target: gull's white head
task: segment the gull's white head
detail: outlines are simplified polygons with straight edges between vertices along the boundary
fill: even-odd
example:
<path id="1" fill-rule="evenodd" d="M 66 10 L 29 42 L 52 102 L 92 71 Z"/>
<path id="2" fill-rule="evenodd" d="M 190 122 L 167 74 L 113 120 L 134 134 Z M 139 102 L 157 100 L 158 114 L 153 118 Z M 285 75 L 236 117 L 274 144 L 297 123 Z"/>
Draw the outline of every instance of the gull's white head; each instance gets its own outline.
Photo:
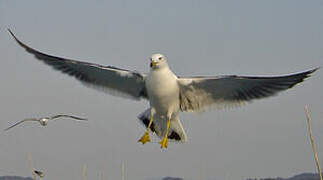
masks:
<path id="1" fill-rule="evenodd" d="M 41 118 L 39 121 L 42 126 L 46 126 L 48 122 L 49 118 Z"/>
<path id="2" fill-rule="evenodd" d="M 166 57 L 164 55 L 160 54 L 153 54 L 150 59 L 151 60 L 150 65 L 151 69 L 158 69 L 164 67 L 168 67 L 167 60 L 166 62 Z"/>

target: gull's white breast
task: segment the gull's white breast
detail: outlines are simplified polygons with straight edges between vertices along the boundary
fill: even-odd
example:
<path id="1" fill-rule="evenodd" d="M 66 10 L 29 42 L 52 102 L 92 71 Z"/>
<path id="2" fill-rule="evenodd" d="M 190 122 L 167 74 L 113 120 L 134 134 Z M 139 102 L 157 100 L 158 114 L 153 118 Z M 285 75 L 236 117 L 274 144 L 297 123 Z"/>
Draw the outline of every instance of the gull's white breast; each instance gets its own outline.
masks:
<path id="1" fill-rule="evenodd" d="M 177 77 L 171 72 L 169 68 L 161 68 L 163 69 L 152 70 L 147 77 L 146 82 L 146 88 L 148 93 L 150 104 L 156 111 L 156 113 L 163 116 L 170 115 L 179 111 L 179 87 L 177 81 Z"/>

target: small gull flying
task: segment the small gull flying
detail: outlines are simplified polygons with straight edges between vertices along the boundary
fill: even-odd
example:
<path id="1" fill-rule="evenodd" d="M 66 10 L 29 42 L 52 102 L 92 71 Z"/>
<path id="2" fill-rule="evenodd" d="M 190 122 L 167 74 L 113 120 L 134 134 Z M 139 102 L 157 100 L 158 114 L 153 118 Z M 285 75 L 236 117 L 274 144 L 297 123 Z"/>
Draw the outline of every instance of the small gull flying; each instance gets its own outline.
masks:
<path id="1" fill-rule="evenodd" d="M 39 176 L 41 178 L 43 178 L 45 175 L 42 171 L 36 170 L 32 171 Z"/>
<path id="2" fill-rule="evenodd" d="M 74 116 L 70 115 L 59 114 L 59 115 L 52 116 L 48 117 L 34 118 L 30 118 L 24 119 L 5 129 L 5 131 L 6 131 L 24 122 L 31 121 L 35 121 L 39 122 L 42 126 L 46 126 L 47 125 L 49 120 L 53 120 L 64 117 L 67 118 L 71 118 L 72 120 L 81 121 L 87 121 L 87 119 Z"/>
<path id="3" fill-rule="evenodd" d="M 275 95 L 279 92 L 290 88 L 303 81 L 319 68 L 317 68 L 303 72 L 287 75 L 260 77 L 231 75 L 207 77 L 202 76 L 198 77 L 179 77 L 174 74 L 169 67 L 165 56 L 161 54 L 153 54 L 150 59 L 150 71 L 146 74 L 110 66 L 106 66 L 64 58 L 54 56 L 43 53 L 28 46 L 15 37 L 12 31 L 8 30 L 18 44 L 37 59 L 43 62 L 57 70 L 74 77 L 85 85 L 106 91 L 115 95 L 119 95 L 137 100 L 144 99 L 149 101 L 150 107 L 138 116 L 139 120 L 146 126 L 146 131 L 139 141 L 144 144 L 150 141 L 149 132 L 151 131 L 161 138 L 161 148 L 167 148 L 169 138 L 178 142 L 186 142 L 186 135 L 182 125 L 178 117 L 179 112 L 192 112 L 203 111 L 213 106 L 221 108 L 222 107 L 240 105 L 253 100 L 268 97 Z"/>

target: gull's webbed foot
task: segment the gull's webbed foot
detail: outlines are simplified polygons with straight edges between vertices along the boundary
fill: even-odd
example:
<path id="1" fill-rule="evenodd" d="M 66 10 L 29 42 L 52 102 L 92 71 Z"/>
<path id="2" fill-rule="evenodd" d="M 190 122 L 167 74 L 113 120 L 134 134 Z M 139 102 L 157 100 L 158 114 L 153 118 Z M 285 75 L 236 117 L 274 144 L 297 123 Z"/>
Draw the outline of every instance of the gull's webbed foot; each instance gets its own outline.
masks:
<path id="1" fill-rule="evenodd" d="M 168 147 L 168 137 L 164 137 L 160 142 L 162 150 L 164 148 L 166 148 Z"/>
<path id="2" fill-rule="evenodd" d="M 148 143 L 146 142 L 150 142 L 149 132 L 147 130 L 142 137 L 137 141 L 140 142 L 143 144 Z"/>

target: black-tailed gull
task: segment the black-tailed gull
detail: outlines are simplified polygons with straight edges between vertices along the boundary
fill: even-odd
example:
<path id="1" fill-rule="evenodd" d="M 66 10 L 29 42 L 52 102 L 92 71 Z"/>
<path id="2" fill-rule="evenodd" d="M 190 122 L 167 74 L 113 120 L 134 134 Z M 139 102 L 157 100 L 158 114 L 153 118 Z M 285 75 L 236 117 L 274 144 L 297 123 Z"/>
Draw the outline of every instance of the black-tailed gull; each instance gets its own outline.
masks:
<path id="1" fill-rule="evenodd" d="M 56 120 L 54 119 L 65 117 L 70 118 L 74 120 L 81 121 L 87 121 L 87 119 L 74 116 L 70 115 L 59 114 L 59 115 L 52 116 L 48 117 L 34 118 L 30 118 L 24 119 L 5 129 L 5 131 L 6 131 L 24 122 L 31 121 L 35 121 L 39 122 L 42 126 L 46 126 L 47 125 L 49 120 Z"/>
<path id="2" fill-rule="evenodd" d="M 179 112 L 189 112 L 202 111 L 212 106 L 221 107 L 231 105 L 238 105 L 256 99 L 272 96 L 276 94 L 280 91 L 288 89 L 301 82 L 318 68 L 294 74 L 280 76 L 264 77 L 238 76 L 234 75 L 225 76 L 202 77 L 178 77 L 171 71 L 164 56 L 160 54 L 152 54 L 150 61 L 150 70 L 148 74 L 131 71 L 110 66 L 106 66 L 58 57 L 46 54 L 36 50 L 26 45 L 16 38 L 13 33 L 9 30 L 10 33 L 18 43 L 21 46 L 28 52 L 32 54 L 38 59 L 51 66 L 55 69 L 72 76 L 79 80 L 86 85 L 103 89 L 138 100 L 145 99 L 149 101 L 150 106 L 147 110 L 140 114 L 138 118 L 143 122 L 147 129 L 143 136 L 138 141 L 143 143 L 150 142 L 149 131 L 155 132 L 161 139 L 160 143 L 162 148 L 167 148 L 168 144 L 167 140 L 172 139 L 179 142 L 185 142 L 186 138 L 186 134 L 178 117 Z"/>

